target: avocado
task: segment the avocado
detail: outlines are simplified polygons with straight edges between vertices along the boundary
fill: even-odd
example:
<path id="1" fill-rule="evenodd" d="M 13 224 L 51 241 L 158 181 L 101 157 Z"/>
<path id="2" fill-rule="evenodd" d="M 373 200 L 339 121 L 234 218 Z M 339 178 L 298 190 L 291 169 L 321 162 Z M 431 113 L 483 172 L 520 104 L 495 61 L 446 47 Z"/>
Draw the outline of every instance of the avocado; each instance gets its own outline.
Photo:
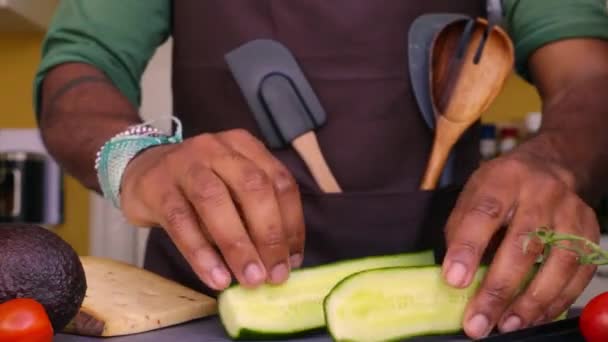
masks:
<path id="1" fill-rule="evenodd" d="M 34 299 L 41 303 L 45 308 L 55 332 L 59 332 L 76 316 L 83 302 L 87 287 L 84 269 L 79 257 L 73 248 L 56 234 L 45 228 L 35 225 L 9 223 L 11 224 L 0 224 L 0 303 L 16 298 L 29 298 Z"/>

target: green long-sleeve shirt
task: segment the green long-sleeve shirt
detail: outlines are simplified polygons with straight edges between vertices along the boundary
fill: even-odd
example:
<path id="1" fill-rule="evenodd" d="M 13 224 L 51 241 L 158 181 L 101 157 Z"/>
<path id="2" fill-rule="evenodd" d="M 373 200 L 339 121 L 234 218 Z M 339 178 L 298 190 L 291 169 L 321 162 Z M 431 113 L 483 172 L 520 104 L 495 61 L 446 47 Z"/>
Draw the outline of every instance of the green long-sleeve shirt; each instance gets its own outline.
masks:
<path id="1" fill-rule="evenodd" d="M 62 0 L 59 6 L 43 44 L 42 59 L 34 82 L 34 102 L 37 113 L 39 86 L 47 71 L 57 64 L 76 61 L 91 64 L 102 70 L 136 107 L 140 105 L 140 80 L 145 68 L 155 51 L 171 34 L 170 15 L 171 0 Z M 504 0 L 505 22 L 515 44 L 517 69 L 523 76 L 527 75 L 526 64 L 528 58 L 534 50 L 552 41 L 575 37 L 587 37 L 608 39 L 608 14 L 606 0 Z"/>

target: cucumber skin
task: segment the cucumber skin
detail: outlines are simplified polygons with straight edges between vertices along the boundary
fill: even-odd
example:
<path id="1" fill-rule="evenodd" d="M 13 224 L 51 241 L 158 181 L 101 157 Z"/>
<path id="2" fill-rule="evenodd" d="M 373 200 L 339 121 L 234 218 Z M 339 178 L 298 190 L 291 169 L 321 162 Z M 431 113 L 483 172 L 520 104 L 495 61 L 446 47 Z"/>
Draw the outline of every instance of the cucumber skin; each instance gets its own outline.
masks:
<path id="1" fill-rule="evenodd" d="M 256 341 L 281 340 L 300 338 L 308 337 L 312 335 L 325 333 L 328 331 L 323 327 L 317 327 L 306 330 L 300 330 L 288 333 L 289 332 L 281 333 L 275 333 L 265 332 L 257 330 L 253 330 L 248 328 L 244 328 L 240 330 L 238 336 L 230 336 L 233 340 Z"/>
<path id="2" fill-rule="evenodd" d="M 308 329 L 279 332 L 268 332 L 246 328 L 242 328 L 238 331 L 238 335 L 231 336 L 225 328 L 225 332 L 234 340 L 249 340 L 253 341 L 260 340 L 270 340 L 289 339 L 299 337 L 304 337 L 319 333 L 327 333 L 326 325 L 315 327 Z M 359 258 L 341 260 L 315 266 L 298 269 L 290 273 L 295 273 L 320 268 L 339 266 L 339 265 L 376 258 L 391 257 L 399 258 L 400 257 L 418 255 L 422 256 L 428 254 L 432 263 L 435 259 L 433 250 L 423 250 L 413 252 L 394 254 L 368 256 Z M 239 283 L 234 283 L 218 295 L 218 302 L 223 293 L 231 289 L 240 287 Z M 395 266 L 398 267 L 427 267 L 432 265 L 428 264 L 419 266 Z M 218 315 L 223 327 L 225 327 L 224 321 L 222 315 Z M 358 273 L 368 271 L 376 268 L 373 268 L 357 272 Z M 343 279 L 338 282 L 343 281 Z"/>
<path id="3" fill-rule="evenodd" d="M 361 274 L 386 270 L 401 270 L 424 269 L 428 268 L 437 269 L 442 267 L 439 265 L 423 265 L 421 266 L 407 266 L 403 267 L 399 266 L 393 267 L 385 267 L 360 271 L 352 274 L 346 277 L 336 284 L 325 298 L 323 302 L 325 321 L 328 322 L 327 311 L 326 309 L 331 295 L 335 291 L 344 283 Z M 439 336 L 447 334 L 462 334 L 464 329 L 456 329 L 454 330 L 438 331 L 431 333 L 427 333 L 415 335 L 400 336 L 380 341 L 382 342 L 401 342 L 406 339 L 413 338 Z M 327 327 L 327 331 L 334 342 L 361 342 L 361 341 L 346 339 L 336 339 L 328 324 Z M 478 268 L 477 272 L 486 272 L 489 267 L 482 265 Z"/>

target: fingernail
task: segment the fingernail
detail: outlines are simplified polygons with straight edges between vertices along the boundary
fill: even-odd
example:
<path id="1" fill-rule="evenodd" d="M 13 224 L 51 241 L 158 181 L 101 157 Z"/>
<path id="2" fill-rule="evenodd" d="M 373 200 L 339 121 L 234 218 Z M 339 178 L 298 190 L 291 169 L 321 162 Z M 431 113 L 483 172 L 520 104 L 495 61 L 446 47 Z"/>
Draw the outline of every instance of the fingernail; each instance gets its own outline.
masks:
<path id="1" fill-rule="evenodd" d="M 217 287 L 222 289 L 229 285 L 231 280 L 231 278 L 227 271 L 225 270 L 221 267 L 216 267 L 212 269 L 211 274 L 212 279 L 216 286 Z"/>
<path id="2" fill-rule="evenodd" d="M 510 315 L 505 321 L 502 326 L 503 333 L 504 332 L 511 332 L 517 330 L 522 326 L 522 322 L 520 318 L 519 317 L 515 315 Z"/>
<path id="3" fill-rule="evenodd" d="M 289 271 L 287 266 L 285 263 L 281 263 L 275 266 L 274 266 L 271 272 L 271 281 L 274 283 L 280 283 L 287 279 L 288 277 Z"/>
<path id="4" fill-rule="evenodd" d="M 252 284 L 256 284 L 259 283 L 264 280 L 264 275 L 262 270 L 257 264 L 253 263 L 250 263 L 245 269 L 244 274 L 248 282 Z"/>
<path id="5" fill-rule="evenodd" d="M 451 285 L 455 287 L 459 287 L 464 285 L 467 270 L 463 263 L 457 262 L 453 262 L 449 267 L 446 276 L 447 282 Z"/>
<path id="6" fill-rule="evenodd" d="M 488 334 L 490 329 L 489 324 L 489 320 L 485 315 L 481 314 L 476 314 L 469 322 L 468 329 L 472 335 L 476 338 L 480 338 L 484 337 Z"/>
<path id="7" fill-rule="evenodd" d="M 303 261 L 303 258 L 301 254 L 297 253 L 290 256 L 290 264 L 292 268 L 299 268 L 301 265 Z"/>

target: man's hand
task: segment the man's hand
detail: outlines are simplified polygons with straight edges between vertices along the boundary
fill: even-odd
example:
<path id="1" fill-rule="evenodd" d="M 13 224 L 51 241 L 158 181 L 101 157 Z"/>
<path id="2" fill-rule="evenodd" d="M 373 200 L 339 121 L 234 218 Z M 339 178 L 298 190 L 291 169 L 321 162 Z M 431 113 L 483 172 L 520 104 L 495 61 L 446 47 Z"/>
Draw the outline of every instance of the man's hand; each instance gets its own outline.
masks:
<path id="1" fill-rule="evenodd" d="M 466 186 L 446 227 L 448 250 L 444 265 L 445 278 L 452 285 L 458 287 L 468 286 L 490 241 L 500 229 L 506 226 L 505 234 L 479 290 L 469 303 L 465 313 L 464 326 L 466 333 L 473 338 L 485 337 L 495 325 L 504 332 L 514 330 L 553 319 L 566 310 L 584 289 L 593 275 L 594 267 L 579 265 L 575 253 L 562 249 L 553 249 L 548 259 L 525 291 L 517 295 L 544 247 L 537 241 L 532 240 L 525 254 L 523 245 L 530 232 L 545 226 L 562 233 L 576 234 L 597 242 L 600 234 L 594 211 L 581 200 L 573 190 L 573 179 L 562 167 L 523 147 L 514 153 L 491 161 L 481 167 L 471 178 Z M 537 140 L 545 138 L 541 135 Z"/>
<path id="2" fill-rule="evenodd" d="M 477 270 L 482 254 L 489 249 L 490 240 L 505 233 L 479 290 L 469 303 L 465 313 L 463 325 L 467 334 L 475 339 L 484 336 L 495 326 L 504 331 L 514 330 L 553 319 L 569 307 L 589 283 L 594 272 L 594 266 L 581 266 L 573 253 L 562 249 L 553 249 L 549 257 L 523 293 L 516 295 L 542 249 L 540 244 L 531 243 L 524 254 L 523 243 L 529 232 L 544 227 L 560 232 L 578 235 L 595 242 L 599 241 L 599 227 L 594 212 L 588 205 L 604 195 L 607 185 L 605 176 L 608 171 L 608 137 L 605 133 L 608 119 L 608 42 L 594 39 L 566 39 L 547 44 L 533 53 L 529 60 L 530 71 L 543 102 L 543 123 L 538 135 L 520 145 L 509 154 L 485 164 L 470 178 L 446 226 L 448 250 L 444 263 L 444 276 L 448 282 L 458 287 L 470 285 L 472 274 Z"/>
<path id="3" fill-rule="evenodd" d="M 129 163 L 122 180 L 121 205 L 125 216 L 132 223 L 139 226 L 162 225 L 198 276 L 210 287 L 217 290 L 225 289 L 231 281 L 231 272 L 244 286 L 256 286 L 266 281 L 277 284 L 286 281 L 291 267 L 297 267 L 302 263 L 304 244 L 304 219 L 297 185 L 288 171 L 259 141 L 242 129 L 214 134 L 206 134 L 191 138 L 179 144 L 156 147 L 145 151 Z"/>

